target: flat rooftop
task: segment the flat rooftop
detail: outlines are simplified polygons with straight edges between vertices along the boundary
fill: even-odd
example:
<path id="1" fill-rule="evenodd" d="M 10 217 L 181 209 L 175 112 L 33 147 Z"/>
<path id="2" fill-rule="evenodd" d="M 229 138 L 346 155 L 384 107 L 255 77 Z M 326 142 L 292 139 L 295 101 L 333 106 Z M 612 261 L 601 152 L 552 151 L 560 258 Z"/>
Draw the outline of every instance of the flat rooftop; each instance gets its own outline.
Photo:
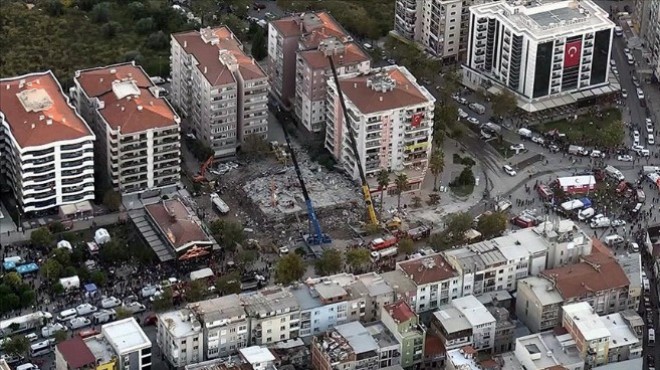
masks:
<path id="1" fill-rule="evenodd" d="M 247 313 L 254 316 L 264 317 L 283 314 L 299 310 L 299 305 L 296 299 L 288 289 L 277 287 L 269 287 L 253 293 L 242 294 L 240 298 L 244 306 Z"/>
<path id="2" fill-rule="evenodd" d="M 47 71 L 8 78 L 0 79 L 0 109 L 10 129 L 10 134 L 23 149 L 45 145 L 58 142 L 75 140 L 87 137 L 92 141 L 95 135 L 86 123 L 70 103 L 61 86 L 51 71 Z"/>
<path id="3" fill-rule="evenodd" d="M 473 329 L 470 323 L 460 311 L 454 307 L 448 305 L 440 307 L 437 311 L 433 312 L 434 317 L 438 320 L 448 334 L 464 331 Z"/>
<path id="4" fill-rule="evenodd" d="M 609 337 L 610 333 L 605 324 L 595 312 L 588 302 L 581 302 L 579 303 L 570 304 L 562 306 L 562 308 L 564 317 L 571 317 L 573 324 L 580 332 L 586 341 L 596 340 Z"/>
<path id="5" fill-rule="evenodd" d="M 315 284 L 313 287 L 318 293 L 321 299 L 328 301 L 329 300 L 334 300 L 338 298 L 345 297 L 348 295 L 348 292 L 341 286 L 337 283 L 331 281 L 327 281 L 320 284 Z"/>
<path id="6" fill-rule="evenodd" d="M 102 361 L 102 363 L 106 363 L 112 360 L 116 356 L 113 349 L 105 338 L 101 335 L 90 337 L 84 339 L 85 343 L 96 359 Z"/>
<path id="7" fill-rule="evenodd" d="M 423 285 L 450 279 L 459 275 L 444 258 L 441 254 L 436 254 L 427 257 L 401 262 L 397 264 L 398 269 L 404 272 L 412 281 L 418 285 Z"/>
<path id="8" fill-rule="evenodd" d="M 474 353 L 471 352 L 475 350 L 470 347 L 466 347 L 471 350 L 472 351 L 467 352 L 465 347 L 463 348 L 451 350 L 447 352 L 447 360 L 450 361 L 455 369 L 466 370 L 481 370 L 481 368 L 475 359 Z"/>
<path id="9" fill-rule="evenodd" d="M 236 320 L 241 320 L 247 317 L 245 310 L 237 293 L 216 298 L 192 303 L 188 304 L 188 308 L 197 313 L 208 326 L 211 323 L 223 320 L 229 322 Z"/>
<path id="10" fill-rule="evenodd" d="M 119 355 L 131 352 L 140 349 L 149 348 L 153 345 L 134 318 L 125 319 L 109 323 L 102 326 L 102 333 L 107 340 Z"/>
<path id="11" fill-rule="evenodd" d="M 628 325 L 620 313 L 612 314 L 600 317 L 606 328 L 610 332 L 609 349 L 620 347 L 633 345 L 639 343 L 639 340 L 633 330 Z"/>
<path id="12" fill-rule="evenodd" d="M 357 276 L 358 281 L 365 287 L 370 297 L 374 297 L 393 293 L 393 289 L 387 283 L 384 278 L 380 275 L 372 272 Z"/>
<path id="13" fill-rule="evenodd" d="M 264 347 L 256 346 L 250 346 L 252 347 L 243 348 L 239 349 L 241 356 L 249 363 L 253 365 L 259 366 L 261 364 L 274 361 L 275 357 L 270 350 Z"/>
<path id="14" fill-rule="evenodd" d="M 615 256 L 619 264 L 628 278 L 631 286 L 636 287 L 641 287 L 642 285 L 641 271 L 642 273 L 641 256 L 639 253 L 626 253 Z"/>
<path id="15" fill-rule="evenodd" d="M 525 33 L 536 39 L 554 38 L 558 35 L 576 35 L 608 28 L 614 28 L 614 23 L 610 20 L 607 12 L 590 0 L 533 0 L 520 2 L 510 1 L 501 1 L 472 6 L 469 11 L 479 17 L 489 17 L 496 18 L 508 25 L 519 33 Z"/>
<path id="16" fill-rule="evenodd" d="M 532 291 L 542 305 L 544 306 L 562 303 L 564 300 L 559 292 L 554 287 L 552 282 L 546 278 L 535 276 L 531 276 L 518 281 L 519 290 L 522 285 L 527 285 Z"/>
<path id="17" fill-rule="evenodd" d="M 176 338 L 180 338 L 195 335 L 201 332 L 202 328 L 196 317 L 193 315 L 193 311 L 186 309 L 179 310 L 159 314 L 159 322 L 163 322 L 163 326 L 170 334 L 170 335 Z"/>
<path id="18" fill-rule="evenodd" d="M 359 354 L 378 350 L 379 348 L 378 344 L 371 335 L 369 331 L 364 327 L 362 323 L 356 321 L 336 326 L 335 331 L 339 333 L 348 343 L 352 349 L 357 354 Z"/>
<path id="19" fill-rule="evenodd" d="M 534 334 L 516 339 L 516 347 L 520 346 L 524 348 L 530 356 L 539 353 L 542 355 L 537 359 L 532 361 L 536 369 L 546 369 L 555 366 L 569 366 L 573 364 L 583 363 L 580 353 L 571 337 L 567 334 L 561 336 L 557 336 L 551 331 L 542 333 Z M 551 352 L 550 356 L 546 355 Z"/>
<path id="20" fill-rule="evenodd" d="M 451 301 L 451 305 L 460 311 L 470 323 L 474 327 L 495 322 L 496 320 L 488 310 L 476 297 L 470 295 L 464 297 L 458 298 Z"/>
<path id="21" fill-rule="evenodd" d="M 393 346 L 398 346 L 399 343 L 390 330 L 386 327 L 380 322 L 376 322 L 374 323 L 368 324 L 365 328 L 376 342 L 381 349 L 386 349 Z"/>

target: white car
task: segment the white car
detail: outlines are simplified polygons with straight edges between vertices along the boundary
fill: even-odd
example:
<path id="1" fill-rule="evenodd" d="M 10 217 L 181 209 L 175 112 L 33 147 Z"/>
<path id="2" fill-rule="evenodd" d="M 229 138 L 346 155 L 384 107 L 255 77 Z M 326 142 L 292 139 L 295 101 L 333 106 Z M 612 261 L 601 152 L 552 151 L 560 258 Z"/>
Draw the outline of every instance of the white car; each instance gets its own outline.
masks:
<path id="1" fill-rule="evenodd" d="M 652 134 L 654 131 L 654 127 L 652 123 L 648 121 L 646 123 L 646 129 L 647 133 Z"/>
<path id="2" fill-rule="evenodd" d="M 631 162 L 633 161 L 633 157 L 630 155 L 619 155 L 617 158 L 617 160 L 625 162 Z"/>
<path id="3" fill-rule="evenodd" d="M 649 134 L 647 137 L 647 142 L 649 145 L 653 145 L 655 144 L 654 137 L 652 134 Z"/>
<path id="4" fill-rule="evenodd" d="M 116 307 L 120 305 L 121 305 L 121 300 L 113 296 L 105 298 L 101 300 L 101 307 L 107 309 Z"/>
<path id="5" fill-rule="evenodd" d="M 622 50 L 624 50 L 624 54 L 630 54 L 631 52 L 631 50 L 627 47 L 626 47 Z"/>
<path id="6" fill-rule="evenodd" d="M 640 134 L 638 130 L 634 130 L 633 133 L 633 138 L 634 142 L 638 143 L 640 140 Z"/>
<path id="7" fill-rule="evenodd" d="M 628 96 L 627 90 L 626 89 L 622 89 L 621 91 L 621 95 L 623 98 L 627 98 Z"/>
<path id="8" fill-rule="evenodd" d="M 526 150 L 524 144 L 520 143 L 518 144 L 514 144 L 510 146 L 510 149 L 517 152 L 518 151 Z"/>
<path id="9" fill-rule="evenodd" d="M 132 302 L 123 306 L 128 311 L 134 314 L 140 313 L 146 311 L 146 307 L 142 304 L 138 302 Z"/>
<path id="10" fill-rule="evenodd" d="M 78 329 L 84 327 L 91 325 L 91 321 L 89 319 L 82 317 L 78 317 L 70 320 L 68 323 L 69 328 L 72 330 Z"/>
<path id="11" fill-rule="evenodd" d="M 532 142 L 539 144 L 544 144 L 545 142 L 544 138 L 540 136 L 533 136 L 531 140 L 532 140 Z"/>
<path id="12" fill-rule="evenodd" d="M 616 227 L 618 227 L 626 225 L 626 221 L 619 219 L 615 219 L 617 220 L 612 221 L 611 226 Z"/>
<path id="13" fill-rule="evenodd" d="M 638 98 L 638 99 L 643 100 L 645 97 L 643 90 L 641 88 L 637 88 L 636 90 Z"/>
<path id="14" fill-rule="evenodd" d="M 616 64 L 615 60 L 614 59 L 610 59 L 610 64 L 611 66 L 615 66 Z"/>
<path id="15" fill-rule="evenodd" d="M 632 79 L 633 85 L 636 87 L 640 87 L 640 84 L 638 78 L 634 75 L 633 74 Z"/>
<path id="16" fill-rule="evenodd" d="M 475 125 L 479 125 L 480 123 L 478 119 L 473 117 L 468 117 L 467 120 L 470 123 Z"/>
<path id="17" fill-rule="evenodd" d="M 83 316 L 92 313 L 96 312 L 98 309 L 97 307 L 92 305 L 88 303 L 84 303 L 76 307 L 76 309 L 78 316 Z"/>
<path id="18" fill-rule="evenodd" d="M 601 151 L 597 150 L 593 150 L 590 154 L 591 157 L 594 158 L 600 158 L 606 156 Z"/>
<path id="19" fill-rule="evenodd" d="M 611 69 L 613 74 L 617 76 L 619 75 L 619 74 L 618 70 L 616 66 L 613 66 Z"/>
<path id="20" fill-rule="evenodd" d="M 501 168 L 503 168 L 504 172 L 511 176 L 516 176 L 517 174 L 517 173 L 512 167 L 508 165 L 505 165 Z"/>
<path id="21" fill-rule="evenodd" d="M 460 119 L 465 119 L 469 117 L 468 113 L 463 110 L 460 108 L 458 108 L 458 115 Z"/>
<path id="22" fill-rule="evenodd" d="M 155 294 L 159 290 L 158 287 L 154 286 L 146 286 L 142 288 L 141 292 L 140 292 L 142 297 L 145 298 L 149 297 Z"/>
<path id="23" fill-rule="evenodd" d="M 41 333 L 42 337 L 47 338 L 52 336 L 57 332 L 66 330 L 65 326 L 59 323 L 54 323 L 52 324 L 48 324 L 41 328 Z"/>

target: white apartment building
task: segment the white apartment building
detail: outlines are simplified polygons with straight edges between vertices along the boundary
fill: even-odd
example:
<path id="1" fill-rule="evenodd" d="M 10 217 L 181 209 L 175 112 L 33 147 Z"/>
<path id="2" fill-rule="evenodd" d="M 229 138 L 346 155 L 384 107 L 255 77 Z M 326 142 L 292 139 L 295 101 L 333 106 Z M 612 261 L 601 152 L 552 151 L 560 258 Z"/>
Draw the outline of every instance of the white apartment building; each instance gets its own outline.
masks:
<path id="1" fill-rule="evenodd" d="M 443 257 L 440 253 L 422 258 L 409 260 L 397 264 L 397 270 L 402 272 L 405 276 L 413 282 L 416 288 L 416 294 L 412 297 L 405 297 L 410 305 L 418 314 L 425 311 L 434 310 L 438 307 L 447 304 L 452 300 L 461 297 L 461 293 L 462 281 L 461 277 Z"/>
<path id="2" fill-rule="evenodd" d="M 464 84 L 474 89 L 483 88 L 493 92 L 507 89 L 517 95 L 519 108 L 530 113 L 574 103 L 595 101 L 600 95 L 616 92 L 620 88 L 615 79 L 610 80 L 609 65 L 614 24 L 608 17 L 608 13 L 590 0 L 518 1 L 503 0 L 473 6 L 469 8 L 470 16 L 467 62 L 463 67 Z"/>
<path id="3" fill-rule="evenodd" d="M 461 59 L 466 51 L 468 38 L 469 12 L 469 6 L 483 2 L 483 0 L 396 0 L 394 30 L 395 34 L 417 43 L 434 55 L 443 59 Z"/>
<path id="4" fill-rule="evenodd" d="M 212 359 L 229 356 L 233 354 L 238 350 L 249 346 L 250 330 L 249 326 L 250 324 L 246 312 L 238 295 L 232 294 L 209 300 L 202 301 L 189 304 L 188 307 L 202 324 L 204 341 L 203 345 L 204 351 L 204 359 Z"/>
<path id="5" fill-rule="evenodd" d="M 118 359 L 117 363 L 118 369 L 129 370 L 147 370 L 152 368 L 151 351 L 152 344 L 135 319 L 131 317 L 106 324 L 101 327 L 101 333 L 105 339 L 111 346 Z"/>
<path id="6" fill-rule="evenodd" d="M 568 370 L 581 370 L 585 369 L 584 363 L 576 344 L 570 334 L 556 334 L 552 331 L 547 331 L 542 333 L 529 335 L 524 337 L 517 338 L 514 352 L 514 356 L 506 356 L 506 362 L 515 365 L 504 369 L 508 370 L 524 368 L 530 370 L 542 370 L 551 369 L 557 367 L 562 367 Z"/>
<path id="7" fill-rule="evenodd" d="M 250 335 L 253 345 L 257 345 L 268 344 L 291 339 L 296 338 L 299 332 L 300 316 L 300 307 L 295 297 L 288 289 L 279 287 L 268 287 L 257 292 L 242 294 L 240 299 L 249 319 L 251 331 Z"/>
<path id="8" fill-rule="evenodd" d="M 488 350 L 493 348 L 495 339 L 496 321 L 492 314 L 488 310 L 477 298 L 472 295 L 468 295 L 463 297 L 452 300 L 450 305 L 459 311 L 464 318 L 468 321 L 472 329 L 472 347 L 479 351 L 484 350 Z"/>
<path id="9" fill-rule="evenodd" d="M 300 308 L 300 319 L 298 336 L 303 337 L 313 335 L 317 335 L 337 325 L 349 321 L 349 312 L 352 308 L 352 304 L 365 306 L 364 302 L 353 302 L 348 292 L 341 285 L 329 279 L 309 286 L 304 285 L 291 287 L 291 292 L 295 298 Z M 358 315 L 353 319 L 359 319 Z"/>
<path id="10" fill-rule="evenodd" d="M 84 120 L 74 109 L 52 72 L 48 71 L 9 78 L 0 79 L 0 172 L 0 181 L 11 190 L 17 209 L 22 213 L 50 212 L 60 206 L 72 204 L 85 204 L 90 208 L 89 201 L 94 200 L 94 147 L 95 135 Z"/>
<path id="11" fill-rule="evenodd" d="M 267 138 L 267 123 L 268 79 L 265 73 L 252 57 L 246 55 L 240 42 L 226 26 L 173 34 L 171 41 L 171 101 L 188 119 L 188 125 L 183 128 L 212 149 L 217 157 L 233 155 L 247 136 L 252 134 Z"/>
<path id="12" fill-rule="evenodd" d="M 74 80 L 75 87 L 69 90 L 78 110 L 89 123 L 97 137 L 96 146 L 96 155 L 97 163 L 104 173 L 106 180 L 116 190 L 124 195 L 162 188 L 175 188 L 180 179 L 180 119 L 167 101 L 160 94 L 160 90 L 141 67 L 132 62 L 77 71 Z"/>
<path id="13" fill-rule="evenodd" d="M 379 188 L 372 176 L 383 168 L 394 173 L 405 172 L 408 176 L 411 191 L 419 189 L 427 171 L 429 158 L 431 153 L 433 120 L 435 98 L 422 86 L 417 83 L 415 78 L 405 67 L 389 66 L 363 74 L 350 74 L 340 78 L 340 85 L 345 100 L 348 117 L 356 138 L 359 162 L 352 150 L 336 86 L 333 80 L 328 80 L 326 139 L 325 146 L 335 158 L 354 179 L 359 180 L 358 164 L 362 167 L 366 175 L 374 181 L 370 186 L 373 192 Z M 394 180 L 389 185 L 394 189 Z"/>
<path id="14" fill-rule="evenodd" d="M 186 309 L 168 312 L 159 315 L 158 320 L 158 329 L 157 342 L 162 354 L 170 365 L 176 368 L 183 366 L 200 362 L 204 360 L 204 333 L 201 325 L 193 311 Z"/>

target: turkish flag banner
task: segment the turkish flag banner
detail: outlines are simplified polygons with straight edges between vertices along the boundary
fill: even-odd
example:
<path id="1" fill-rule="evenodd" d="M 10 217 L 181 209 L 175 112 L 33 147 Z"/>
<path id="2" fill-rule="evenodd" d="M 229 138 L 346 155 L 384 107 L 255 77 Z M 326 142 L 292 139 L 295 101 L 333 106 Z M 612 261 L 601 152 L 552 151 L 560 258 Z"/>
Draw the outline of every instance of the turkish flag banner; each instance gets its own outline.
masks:
<path id="1" fill-rule="evenodd" d="M 581 50 L 582 44 L 581 46 L 582 40 L 578 40 L 566 44 L 565 46 L 564 63 L 564 67 L 573 67 L 579 65 L 581 57 Z"/>
<path id="2" fill-rule="evenodd" d="M 411 124 L 413 127 L 418 127 L 421 123 L 423 116 L 422 112 L 417 114 L 413 115 L 412 119 Z"/>

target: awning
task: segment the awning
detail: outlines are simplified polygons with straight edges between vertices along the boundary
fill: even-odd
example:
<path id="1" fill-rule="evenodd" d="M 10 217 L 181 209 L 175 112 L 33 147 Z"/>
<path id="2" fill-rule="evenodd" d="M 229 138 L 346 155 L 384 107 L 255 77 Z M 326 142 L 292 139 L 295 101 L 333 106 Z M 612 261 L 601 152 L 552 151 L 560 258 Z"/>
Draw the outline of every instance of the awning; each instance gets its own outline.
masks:
<path id="1" fill-rule="evenodd" d="M 93 212 L 93 207 L 89 201 L 76 202 L 78 203 L 68 204 L 60 206 L 60 213 L 64 216 L 70 216 L 75 215 L 81 213 L 86 213 Z"/>

